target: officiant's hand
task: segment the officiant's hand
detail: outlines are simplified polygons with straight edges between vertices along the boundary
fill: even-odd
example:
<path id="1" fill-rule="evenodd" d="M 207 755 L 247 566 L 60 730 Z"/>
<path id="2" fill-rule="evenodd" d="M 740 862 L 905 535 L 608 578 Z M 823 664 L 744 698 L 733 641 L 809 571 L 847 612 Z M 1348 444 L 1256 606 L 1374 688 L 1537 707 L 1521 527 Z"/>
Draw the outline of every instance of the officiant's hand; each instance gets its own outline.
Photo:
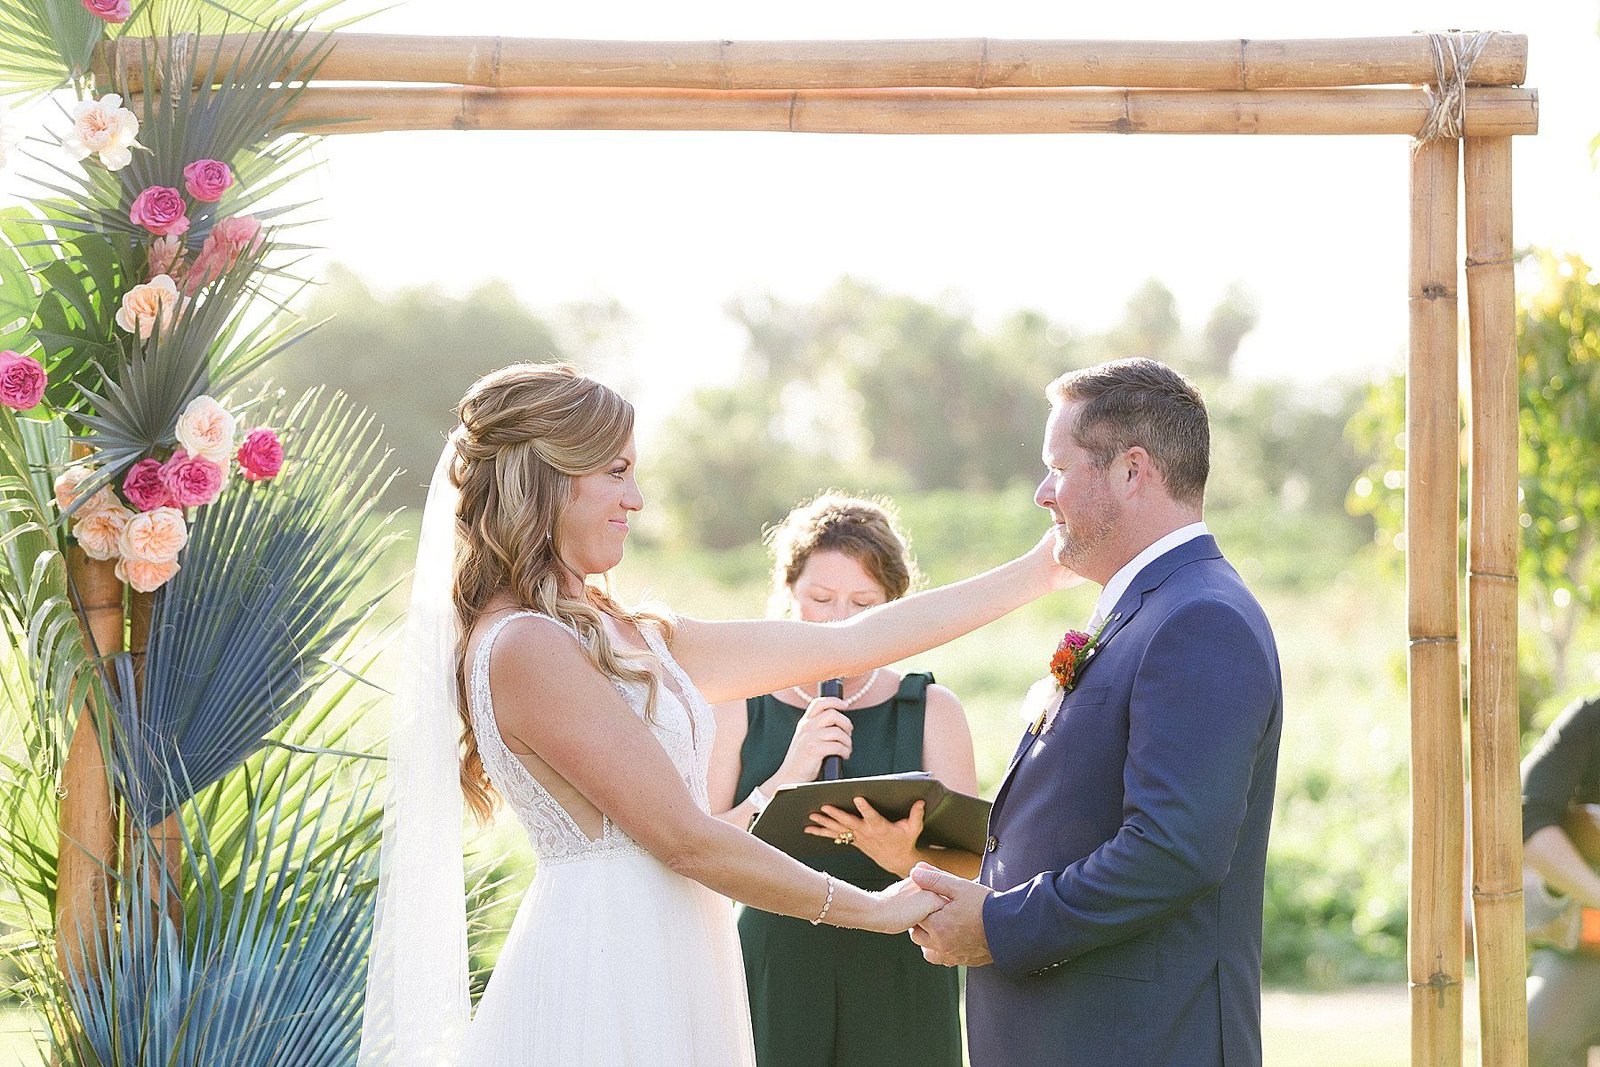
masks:
<path id="1" fill-rule="evenodd" d="M 917 842 L 923 830 L 926 802 L 918 800 L 912 806 L 906 818 L 894 821 L 885 818 L 865 798 L 855 797 L 854 801 L 855 813 L 826 804 L 810 816 L 811 825 L 805 827 L 806 834 L 848 842 L 887 871 L 905 878 L 918 860 Z"/>
<path id="2" fill-rule="evenodd" d="M 854 726 L 843 710 L 845 706 L 842 700 L 831 697 L 818 697 L 811 700 L 799 721 L 787 752 L 779 769 L 766 784 L 772 788 L 765 790 L 770 797 L 773 789 L 785 785 L 811 782 L 817 780 L 825 756 L 837 756 L 848 761 L 852 751 L 851 734 Z"/>
<path id="3" fill-rule="evenodd" d="M 927 962 L 948 966 L 982 966 L 992 962 L 983 924 L 982 911 L 984 902 L 991 891 L 981 884 L 958 877 L 924 863 L 913 869 L 911 879 L 915 884 L 940 896 L 950 902 L 911 930 L 911 939 L 921 947 Z"/>

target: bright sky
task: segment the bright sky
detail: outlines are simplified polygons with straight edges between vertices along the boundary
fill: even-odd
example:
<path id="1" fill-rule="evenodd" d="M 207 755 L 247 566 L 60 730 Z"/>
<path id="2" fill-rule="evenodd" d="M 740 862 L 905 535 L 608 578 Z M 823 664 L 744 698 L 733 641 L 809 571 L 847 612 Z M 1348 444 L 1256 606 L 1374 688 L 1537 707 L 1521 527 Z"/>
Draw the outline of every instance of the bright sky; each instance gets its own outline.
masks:
<path id="1" fill-rule="evenodd" d="M 664 407 L 685 384 L 727 373 L 743 339 L 721 311 L 729 296 L 758 289 L 808 300 L 845 272 L 923 298 L 956 293 L 986 320 L 1027 305 L 1071 325 L 1093 329 L 1115 321 L 1130 290 L 1153 275 L 1172 287 L 1189 324 L 1198 326 L 1226 284 L 1239 279 L 1258 295 L 1263 319 L 1239 356 L 1247 373 L 1315 378 L 1394 364 L 1403 348 L 1406 322 L 1407 142 L 1401 138 L 1166 137 L 877 137 L 747 133 L 447 133 L 344 136 L 326 141 L 318 242 L 380 287 L 429 284 L 453 292 L 503 276 L 534 306 L 613 296 L 636 315 L 633 349 L 655 389 L 644 407 Z M 1420 2 L 1358 0 L 1327 4 L 1145 1 L 1100 6 L 1024 0 L 878 0 L 829 4 L 619 0 L 552 5 L 486 0 L 415 0 L 362 26 L 384 32 L 641 39 L 1322 37 L 1385 35 L 1459 27 L 1515 30 L 1531 36 L 1528 84 L 1541 90 L 1541 135 L 1516 140 L 1516 239 L 1600 256 L 1600 180 L 1589 161 L 1589 141 L 1600 129 L 1600 44 L 1594 0 Z"/>

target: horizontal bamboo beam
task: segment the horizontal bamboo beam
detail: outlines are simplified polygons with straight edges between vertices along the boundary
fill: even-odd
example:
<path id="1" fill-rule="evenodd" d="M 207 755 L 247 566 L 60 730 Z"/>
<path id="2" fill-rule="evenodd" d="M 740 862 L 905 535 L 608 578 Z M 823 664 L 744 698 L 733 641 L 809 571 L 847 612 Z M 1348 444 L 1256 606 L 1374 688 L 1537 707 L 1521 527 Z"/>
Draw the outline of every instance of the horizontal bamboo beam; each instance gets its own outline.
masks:
<path id="1" fill-rule="evenodd" d="M 417 36 L 340 33 L 317 75 L 318 81 L 425 82 L 492 87 L 634 87 L 715 89 L 935 87 L 958 88 L 1029 88 L 1091 86 L 1245 90 L 1270 88 L 1429 84 L 1436 80 L 1431 43 L 1426 35 L 1372 38 L 1289 40 L 1150 41 L 1009 40 L 998 39 L 731 42 L 660 42 Z M 1496 34 L 1471 69 L 1472 85 L 1521 85 L 1526 75 L 1528 41 L 1525 35 Z M 143 90 L 143 39 L 125 38 L 102 46 L 95 73 L 110 82 L 122 74 L 131 93 Z M 241 48 L 241 37 L 221 40 L 221 62 L 231 64 Z M 218 55 L 219 37 L 198 40 L 197 56 Z"/>
<path id="2" fill-rule="evenodd" d="M 1417 135 L 1429 111 L 1429 97 L 1422 89 L 1327 89 L 1236 92 L 1090 89 L 985 89 L 757 90 L 392 88 L 351 86 L 306 89 L 286 120 L 294 128 L 321 134 L 432 130 L 572 130 L 761 131 L 874 134 L 1040 134 L 1083 133 Z M 1475 136 L 1533 135 L 1539 126 L 1537 92 L 1529 89 L 1487 88 L 1468 92 L 1466 131 Z"/>

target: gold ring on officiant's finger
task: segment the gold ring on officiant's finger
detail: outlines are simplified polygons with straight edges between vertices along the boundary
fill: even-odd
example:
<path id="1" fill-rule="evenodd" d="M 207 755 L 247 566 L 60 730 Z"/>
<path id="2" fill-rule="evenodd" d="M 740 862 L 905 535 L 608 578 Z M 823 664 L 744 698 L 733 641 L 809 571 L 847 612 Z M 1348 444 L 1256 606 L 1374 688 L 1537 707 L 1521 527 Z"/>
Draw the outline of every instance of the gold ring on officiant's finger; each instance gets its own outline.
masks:
<path id="1" fill-rule="evenodd" d="M 852 844 L 854 840 L 854 832 L 848 830 L 838 834 L 835 838 L 835 845 L 844 846 Z"/>

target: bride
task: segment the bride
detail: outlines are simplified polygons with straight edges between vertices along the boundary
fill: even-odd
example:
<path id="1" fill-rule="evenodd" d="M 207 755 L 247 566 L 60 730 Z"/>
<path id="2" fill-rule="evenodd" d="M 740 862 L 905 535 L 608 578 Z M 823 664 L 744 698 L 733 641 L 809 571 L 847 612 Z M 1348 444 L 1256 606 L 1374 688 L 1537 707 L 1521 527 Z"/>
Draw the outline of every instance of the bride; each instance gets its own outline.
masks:
<path id="1" fill-rule="evenodd" d="M 780 620 L 708 622 L 629 609 L 614 598 L 604 577 L 621 560 L 630 517 L 644 506 L 637 484 L 631 404 L 565 365 L 516 365 L 489 374 L 471 386 L 433 478 L 423 519 L 393 736 L 376 920 L 367 985 L 360 1067 L 754 1067 L 752 1043 L 731 898 L 769 912 L 889 934 L 906 931 L 944 903 L 907 882 L 872 894 L 811 869 L 708 813 L 706 774 L 714 726 L 709 704 L 869 670 L 964 634 L 1075 578 L 1051 560 L 1052 533 L 1027 555 L 976 578 L 906 598 L 832 625 Z M 523 824 L 538 855 L 538 869 L 470 1024 L 462 847 L 463 802 L 482 820 L 503 800 Z"/>

